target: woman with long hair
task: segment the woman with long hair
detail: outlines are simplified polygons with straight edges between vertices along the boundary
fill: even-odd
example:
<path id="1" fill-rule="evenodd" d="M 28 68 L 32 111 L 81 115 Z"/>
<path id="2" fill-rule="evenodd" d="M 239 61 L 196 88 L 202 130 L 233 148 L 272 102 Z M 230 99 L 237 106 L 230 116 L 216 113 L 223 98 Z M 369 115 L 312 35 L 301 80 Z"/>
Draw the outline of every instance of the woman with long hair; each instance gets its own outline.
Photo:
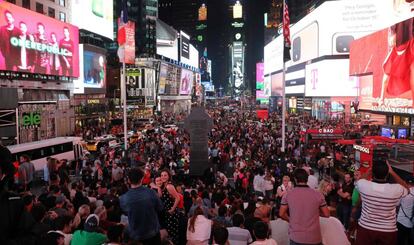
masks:
<path id="1" fill-rule="evenodd" d="M 161 170 L 161 183 L 162 181 L 161 190 L 161 195 L 160 197 L 164 205 L 164 211 L 166 226 L 169 235 L 174 244 L 178 244 L 179 238 L 178 233 L 179 235 L 179 225 L 180 213 L 177 209 L 180 201 L 180 197 L 174 186 L 171 181 L 171 173 L 167 170 Z"/>
<path id="2" fill-rule="evenodd" d="M 187 245 L 207 245 L 210 238 L 211 233 L 211 229 L 213 222 L 205 217 L 204 214 L 203 210 L 199 205 L 195 210 L 195 211 L 192 217 L 188 220 L 187 231 Z"/>

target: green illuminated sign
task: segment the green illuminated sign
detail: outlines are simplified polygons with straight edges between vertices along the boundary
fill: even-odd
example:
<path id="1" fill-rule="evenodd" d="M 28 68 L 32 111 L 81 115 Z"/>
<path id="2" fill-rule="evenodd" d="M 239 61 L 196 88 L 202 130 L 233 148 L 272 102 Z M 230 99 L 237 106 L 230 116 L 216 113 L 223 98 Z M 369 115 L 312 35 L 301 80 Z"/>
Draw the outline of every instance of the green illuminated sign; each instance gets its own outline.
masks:
<path id="1" fill-rule="evenodd" d="M 197 38 L 198 41 L 201 42 L 203 41 L 203 36 L 202 35 L 198 35 Z"/>
<path id="2" fill-rule="evenodd" d="M 36 112 L 31 112 L 29 113 L 23 113 L 22 120 L 22 126 L 26 127 L 30 127 L 32 126 L 36 127 L 40 126 L 41 122 L 41 117 L 40 113 Z"/>

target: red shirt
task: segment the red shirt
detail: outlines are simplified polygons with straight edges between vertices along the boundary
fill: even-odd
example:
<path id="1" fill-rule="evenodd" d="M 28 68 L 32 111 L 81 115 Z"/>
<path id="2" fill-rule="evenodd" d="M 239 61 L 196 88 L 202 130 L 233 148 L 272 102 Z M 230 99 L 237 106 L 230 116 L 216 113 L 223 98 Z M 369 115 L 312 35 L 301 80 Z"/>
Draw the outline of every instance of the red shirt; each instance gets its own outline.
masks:
<path id="1" fill-rule="evenodd" d="M 177 207 L 181 209 L 184 209 L 184 198 L 182 194 L 180 193 L 178 193 L 178 194 L 180 198 L 180 200 Z"/>
<path id="2" fill-rule="evenodd" d="M 151 182 L 151 174 L 148 170 L 146 171 L 145 172 L 144 177 L 142 183 L 144 185 L 149 185 Z"/>

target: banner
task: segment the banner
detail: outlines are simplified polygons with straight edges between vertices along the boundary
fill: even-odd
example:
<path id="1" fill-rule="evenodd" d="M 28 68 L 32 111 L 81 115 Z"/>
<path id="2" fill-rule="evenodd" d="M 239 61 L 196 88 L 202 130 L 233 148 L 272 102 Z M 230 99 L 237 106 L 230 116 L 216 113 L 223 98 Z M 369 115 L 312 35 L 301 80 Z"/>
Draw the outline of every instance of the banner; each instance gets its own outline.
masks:
<path id="1" fill-rule="evenodd" d="M 143 69 L 127 69 L 126 72 L 126 81 L 127 97 L 127 101 L 129 101 L 137 103 L 140 105 L 145 106 L 145 96 L 144 92 L 145 84 L 145 80 L 143 79 L 143 75 L 141 75 L 145 72 L 141 70 Z"/>
<path id="2" fill-rule="evenodd" d="M 414 70 L 412 64 L 414 57 L 414 40 L 413 31 L 414 17 L 355 41 L 351 44 L 350 61 L 350 76 L 354 77 L 359 81 L 360 87 L 360 109 L 385 112 L 410 114 L 414 114 Z"/>
<path id="3" fill-rule="evenodd" d="M 192 87 L 194 79 L 192 71 L 184 69 L 182 69 L 181 72 L 180 92 L 181 95 L 189 95 L 191 92 Z"/>
<path id="4" fill-rule="evenodd" d="M 79 31 L 77 27 L 71 25 L 46 16 L 3 1 L 0 4 L 0 70 L 32 73 L 48 75 L 75 77 L 79 77 Z"/>

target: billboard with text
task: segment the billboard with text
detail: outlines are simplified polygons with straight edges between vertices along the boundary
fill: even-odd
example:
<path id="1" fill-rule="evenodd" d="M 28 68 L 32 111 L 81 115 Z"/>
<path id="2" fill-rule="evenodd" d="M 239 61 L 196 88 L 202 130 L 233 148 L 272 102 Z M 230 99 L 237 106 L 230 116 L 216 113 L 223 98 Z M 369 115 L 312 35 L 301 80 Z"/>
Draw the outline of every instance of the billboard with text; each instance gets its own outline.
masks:
<path id="1" fill-rule="evenodd" d="M 46 16 L 3 1 L 0 4 L 0 70 L 32 73 L 48 75 L 75 77 L 79 77 L 79 53 L 78 49 L 79 39 L 79 32 L 77 27 L 71 25 Z"/>

